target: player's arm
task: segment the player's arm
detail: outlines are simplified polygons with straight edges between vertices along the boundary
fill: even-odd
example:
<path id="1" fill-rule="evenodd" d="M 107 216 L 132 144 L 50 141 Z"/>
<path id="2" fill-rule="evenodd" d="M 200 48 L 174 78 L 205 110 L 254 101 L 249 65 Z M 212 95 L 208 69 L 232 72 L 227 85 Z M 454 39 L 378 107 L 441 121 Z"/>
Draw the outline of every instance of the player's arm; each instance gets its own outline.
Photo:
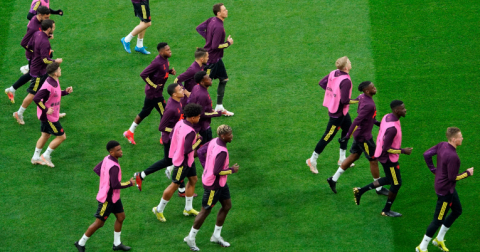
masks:
<path id="1" fill-rule="evenodd" d="M 350 138 L 350 137 L 360 124 L 362 121 L 368 119 L 369 115 L 371 112 L 369 108 L 370 107 L 363 107 L 358 110 L 358 115 L 353 121 L 349 129 L 349 130 L 344 138 L 346 139 Z"/>
<path id="2" fill-rule="evenodd" d="M 56 61 L 52 59 L 50 57 L 50 48 L 45 47 L 47 46 L 39 45 L 40 47 L 40 55 L 45 65 L 46 64 L 51 64 L 51 63 Z"/>
<path id="3" fill-rule="evenodd" d="M 350 104 L 350 91 L 352 86 L 352 82 L 348 79 L 344 79 L 340 84 L 340 89 L 341 95 L 340 104 L 342 107 L 347 105 Z"/>
<path id="4" fill-rule="evenodd" d="M 172 133 L 173 127 L 169 127 L 170 125 L 169 126 L 170 119 L 174 116 L 175 112 L 171 110 L 165 110 L 165 111 L 161 119 L 161 121 L 159 127 L 159 131 L 168 133 L 168 135 L 171 131 Z"/>
<path id="5" fill-rule="evenodd" d="M 140 75 L 143 80 L 144 80 L 146 84 L 156 89 L 159 85 L 155 84 L 150 78 L 149 76 L 157 71 L 158 67 L 158 64 L 154 63 L 152 63 L 146 68 L 142 71 Z"/>
<path id="6" fill-rule="evenodd" d="M 51 14 L 63 16 L 63 11 L 61 9 L 55 10 L 54 10 L 50 8 L 50 12 Z"/>
<path id="7" fill-rule="evenodd" d="M 207 21 L 209 20 L 207 20 L 205 21 L 196 27 L 196 31 L 205 39 L 206 39 L 207 31 L 207 24 L 208 26 Z"/>
<path id="8" fill-rule="evenodd" d="M 46 114 L 47 116 L 48 109 L 45 105 L 43 101 L 47 101 L 50 95 L 50 92 L 46 89 L 40 89 L 35 95 L 33 99 L 33 101 L 37 104 L 38 108 L 42 111 L 40 119 L 42 120 L 42 119 L 46 120 Z"/>
<path id="9" fill-rule="evenodd" d="M 206 100 L 204 100 L 199 104 L 201 105 L 203 109 L 202 110 L 201 118 L 208 118 L 219 117 L 222 115 L 221 112 L 222 111 L 214 111 L 210 104 L 210 102 Z"/>
<path id="10" fill-rule="evenodd" d="M 322 89 L 326 90 L 327 85 L 328 83 L 328 79 L 329 75 L 326 76 L 320 80 L 319 85 Z"/>
<path id="11" fill-rule="evenodd" d="M 431 148 L 424 152 L 423 157 L 424 155 L 424 159 L 428 167 L 433 174 L 435 174 L 436 170 L 436 168 L 434 165 L 433 160 L 433 156 L 437 155 L 437 146 L 439 145 L 436 145 L 432 147 Z"/>
<path id="12" fill-rule="evenodd" d="M 391 127 L 387 129 L 384 136 L 384 141 L 383 150 L 387 150 L 388 153 L 395 154 L 409 154 L 407 149 L 399 148 L 398 149 L 393 147 L 392 146 L 393 141 L 397 133 L 397 129 L 395 127 Z"/>
<path id="13" fill-rule="evenodd" d="M 196 133 L 192 131 L 185 137 L 184 148 L 184 153 L 185 157 L 195 149 L 198 145 L 196 147 L 197 142 L 195 142 L 192 146 L 192 142 L 194 141 L 196 134 Z"/>
<path id="14" fill-rule="evenodd" d="M 226 152 L 222 151 L 216 156 L 215 161 L 214 169 L 213 174 L 217 176 L 220 175 L 230 175 L 234 173 L 234 171 L 231 167 L 226 170 L 223 170 L 223 169 L 227 155 Z"/>
<path id="15" fill-rule="evenodd" d="M 222 31 L 218 31 L 217 27 L 213 32 L 212 44 L 212 48 L 223 49 L 228 48 L 229 45 L 230 47 L 230 42 L 228 41 L 224 42 L 223 40 L 222 42 L 221 34 L 223 33 L 223 29 Z"/>
<path id="16" fill-rule="evenodd" d="M 205 168 L 206 157 L 208 148 L 208 144 L 209 145 L 211 141 L 210 141 L 205 144 L 202 145 L 197 151 L 197 155 L 200 162 L 202 166 L 203 167 Z"/>
<path id="17" fill-rule="evenodd" d="M 93 170 L 98 176 L 100 176 L 101 168 L 103 161 L 102 161 L 98 163 Z"/>
<path id="18" fill-rule="evenodd" d="M 35 3 L 34 5 L 32 2 L 33 7 L 33 11 L 35 11 L 36 12 L 38 8 L 41 4 L 41 1 L 39 0 L 33 2 Z"/>
<path id="19" fill-rule="evenodd" d="M 120 170 L 118 166 L 114 166 L 109 170 L 110 180 L 110 184 L 112 189 L 122 189 L 127 188 L 133 186 L 133 184 L 131 181 L 123 182 L 123 183 L 118 179 L 118 175 L 119 171 Z"/>

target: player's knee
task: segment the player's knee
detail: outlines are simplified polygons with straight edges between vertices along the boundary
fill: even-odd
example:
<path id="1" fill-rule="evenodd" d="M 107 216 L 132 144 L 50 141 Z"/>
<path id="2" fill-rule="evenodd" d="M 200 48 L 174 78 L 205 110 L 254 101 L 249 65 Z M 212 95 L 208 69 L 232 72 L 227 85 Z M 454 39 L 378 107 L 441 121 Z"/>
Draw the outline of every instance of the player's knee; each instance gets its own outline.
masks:
<path id="1" fill-rule="evenodd" d="M 196 176 L 192 177 L 187 178 L 189 179 L 189 182 L 192 186 L 195 185 L 198 180 L 198 177 Z"/>
<path id="2" fill-rule="evenodd" d="M 395 184 L 390 187 L 390 191 L 396 194 L 397 192 L 398 194 L 398 192 L 401 187 L 401 182 L 399 182 L 399 183 L 395 185 Z"/>
<path id="3" fill-rule="evenodd" d="M 461 208 L 452 209 L 452 214 L 455 214 L 457 217 L 461 215 L 462 213 L 462 208 L 460 207 Z"/>
<path id="4" fill-rule="evenodd" d="M 232 207 L 232 204 L 230 203 L 228 203 L 222 206 L 222 207 L 225 211 L 229 211 Z"/>
<path id="5" fill-rule="evenodd" d="M 125 219 L 125 215 L 119 215 L 117 218 L 117 219 L 120 223 L 124 223 L 123 222 Z"/>
<path id="6" fill-rule="evenodd" d="M 62 134 L 64 135 L 59 136 L 62 140 L 63 142 L 66 138 L 66 134 Z"/>

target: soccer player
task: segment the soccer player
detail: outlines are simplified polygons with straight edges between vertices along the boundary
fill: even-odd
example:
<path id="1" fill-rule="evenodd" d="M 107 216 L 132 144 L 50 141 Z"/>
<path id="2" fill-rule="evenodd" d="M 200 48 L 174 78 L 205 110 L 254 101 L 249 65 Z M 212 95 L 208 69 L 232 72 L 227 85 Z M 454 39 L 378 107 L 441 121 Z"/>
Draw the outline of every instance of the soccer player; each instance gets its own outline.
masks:
<path id="1" fill-rule="evenodd" d="M 391 211 L 391 207 L 402 184 L 399 162 L 399 154 L 405 154 L 410 155 L 412 151 L 412 148 L 401 148 L 402 138 L 402 133 L 400 121 L 400 118 L 406 115 L 406 110 L 403 102 L 399 100 L 393 100 L 390 105 L 392 113 L 385 115 L 381 121 L 374 157 L 378 159 L 383 166 L 386 177 L 383 177 L 376 181 L 361 188 L 357 187 L 353 189 L 356 204 L 359 205 L 362 194 L 371 189 L 388 184 L 390 184 L 390 187 L 386 204 L 381 214 L 384 216 L 395 217 L 403 216 L 400 213 Z"/>
<path id="2" fill-rule="evenodd" d="M 194 252 L 199 250 L 195 243 L 195 237 L 207 217 L 216 203 L 220 201 L 222 207 L 219 210 L 213 235 L 210 239 L 211 242 L 217 243 L 224 247 L 228 247 L 231 245 L 220 236 L 222 227 L 228 213 L 232 206 L 229 189 L 227 183 L 227 176 L 238 172 L 239 168 L 238 163 L 229 168 L 229 155 L 226 144 L 231 143 L 233 136 L 231 127 L 227 125 L 220 125 L 217 129 L 217 133 L 218 137 L 203 145 L 198 151 L 199 160 L 204 168 L 202 179 L 204 190 L 202 202 L 202 207 L 200 212 L 195 219 L 194 224 L 188 236 L 183 239 L 190 247 Z"/>
<path id="3" fill-rule="evenodd" d="M 193 88 L 197 83 L 194 79 L 195 72 L 196 73 L 200 71 L 203 71 L 204 69 L 205 64 L 207 63 L 209 58 L 208 53 L 204 48 L 197 48 L 196 52 L 195 53 L 195 60 L 191 65 L 185 72 L 181 74 L 175 79 L 174 83 L 178 83 L 184 86 L 187 95 L 188 94 L 189 95 Z"/>
<path id="4" fill-rule="evenodd" d="M 460 160 L 456 151 L 457 147 L 461 145 L 463 140 L 462 134 L 459 128 L 453 127 L 449 127 L 446 132 L 447 142 L 442 142 L 427 150 L 423 155 L 426 163 L 431 172 L 435 175 L 435 191 L 438 197 L 433 220 L 428 227 L 425 235 L 420 245 L 416 247 L 416 252 L 427 252 L 428 245 L 436 231 L 440 228 L 438 235 L 433 241 L 432 244 L 438 247 L 443 251 L 449 251 L 445 244 L 444 236 L 454 222 L 462 214 L 462 207 L 456 189 L 456 182 L 465 178 L 473 175 L 474 171 L 473 167 L 469 168 L 464 172 L 459 175 L 460 164 Z M 432 157 L 437 155 L 437 167 L 434 166 Z M 450 208 L 453 211 L 445 218 Z"/>
<path id="5" fill-rule="evenodd" d="M 27 46 L 30 40 L 37 31 L 41 31 L 41 23 L 42 21 L 50 18 L 50 11 L 48 7 L 44 6 L 40 6 L 37 10 L 37 14 L 34 18 L 30 20 L 27 26 L 27 31 L 20 44 L 25 50 L 25 55 L 28 61 L 26 73 L 19 78 L 13 85 L 5 90 L 5 92 L 12 103 L 15 103 L 14 97 L 15 95 L 15 91 L 22 86 L 31 80 L 31 77 L 29 71 L 29 67 L 32 54 Z"/>
<path id="6" fill-rule="evenodd" d="M 88 228 L 81 239 L 74 244 L 77 248 L 79 252 L 84 252 L 86 242 L 99 228 L 103 227 L 105 222 L 111 213 L 115 214 L 116 219 L 114 227 L 114 237 L 113 250 L 118 251 L 116 250 L 129 251 L 131 248 L 122 244 L 120 238 L 121 230 L 125 216 L 123 205 L 120 196 L 120 190 L 134 185 L 134 179 L 132 178 L 127 182 L 121 182 L 122 176 L 122 171 L 118 159 L 122 157 L 123 153 L 120 144 L 116 141 L 112 140 L 107 143 L 106 148 L 109 153 L 100 163 L 95 166 L 94 171 L 100 178 L 99 190 L 96 198 L 98 202 L 98 208 L 95 215 L 96 219 Z"/>
<path id="7" fill-rule="evenodd" d="M 149 0 L 131 0 L 134 8 L 134 12 L 135 16 L 139 18 L 140 22 L 127 36 L 122 38 L 121 42 L 124 48 L 127 53 L 131 53 L 130 43 L 134 36 L 138 35 L 137 40 L 137 44 L 135 47 L 135 51 L 147 55 L 151 53 L 145 49 L 143 44 L 143 40 L 145 35 L 146 29 L 151 26 L 151 20 L 149 4 Z"/>
<path id="8" fill-rule="evenodd" d="M 47 66 L 47 72 L 49 76 L 44 84 L 34 97 L 33 99 L 37 106 L 37 114 L 38 118 L 41 122 L 41 130 L 42 134 L 37 142 L 34 154 L 31 160 L 32 164 L 40 164 L 55 167 L 51 160 L 51 154 L 66 138 L 65 133 L 59 121 L 59 116 L 61 97 L 69 94 L 74 91 L 71 86 L 62 91 L 60 86 L 59 79 L 61 75 L 61 69 L 59 63 L 55 62 Z M 43 147 L 52 134 L 56 137 L 49 145 L 46 151 L 40 156 Z"/>
<path id="9" fill-rule="evenodd" d="M 56 59 L 51 59 L 49 53 L 50 55 L 51 48 L 49 38 L 52 37 L 55 29 L 55 25 L 54 21 L 50 19 L 42 20 L 41 27 L 42 31 L 36 32 L 30 40 L 27 46 L 28 50 L 32 53 L 30 64 L 30 68 L 31 84 L 27 90 L 28 94 L 23 101 L 18 111 L 13 113 L 13 116 L 17 121 L 21 125 L 25 124 L 23 117 L 23 113 L 33 100 L 33 98 L 48 76 L 46 66 L 54 62 L 61 63 L 64 61 L 60 58 Z"/>
<path id="10" fill-rule="evenodd" d="M 162 42 L 157 45 L 158 54 L 156 57 L 147 68 L 144 69 L 140 75 L 146 84 L 145 91 L 146 96 L 144 101 L 144 105 L 140 113 L 136 117 L 129 130 L 125 131 L 123 135 L 127 138 L 129 142 L 135 145 L 134 136 L 134 132 L 136 128 L 151 112 L 155 108 L 159 113 L 162 118 L 165 106 L 165 101 L 163 95 L 163 91 L 164 85 L 167 81 L 170 73 L 175 76 L 176 72 L 174 68 L 170 69 L 170 65 L 168 59 L 172 54 L 171 50 L 167 43 Z"/>
<path id="11" fill-rule="evenodd" d="M 209 56 L 206 68 L 208 73 L 212 79 L 219 79 L 219 85 L 217 89 L 217 104 L 215 110 L 220 111 L 226 116 L 233 116 L 234 113 L 226 110 L 223 105 L 223 99 L 226 85 L 228 80 L 228 76 L 223 61 L 222 61 L 224 50 L 235 43 L 229 34 L 228 38 L 225 42 L 225 36 L 224 21 L 228 16 L 228 11 L 222 3 L 218 3 L 213 6 L 213 12 L 215 16 L 208 19 L 204 22 L 197 26 L 196 30 L 206 41 L 204 48 L 208 50 Z"/>
<path id="12" fill-rule="evenodd" d="M 379 172 L 378 163 L 374 156 L 376 146 L 371 132 L 374 124 L 380 127 L 380 123 L 376 119 L 376 108 L 375 103 L 372 97 L 377 91 L 375 85 L 370 81 L 364 81 L 358 86 L 358 90 L 363 93 L 356 98 L 355 100 L 359 101 L 357 110 L 358 115 L 354 120 L 348 132 L 344 138 L 339 139 L 340 143 L 348 140 L 353 132 L 354 140 L 350 150 L 351 154 L 344 160 L 334 175 L 326 180 L 333 192 L 337 194 L 336 187 L 336 183 L 343 172 L 349 168 L 354 161 L 358 160 L 361 154 L 364 153 L 366 158 L 369 160 L 371 173 L 375 181 L 380 178 Z M 382 187 L 378 187 L 376 191 L 377 194 L 388 195 L 388 190 Z"/>
<path id="13" fill-rule="evenodd" d="M 319 82 L 319 84 L 325 91 L 323 106 L 328 107 L 328 113 L 330 118 L 325 132 L 317 145 L 311 157 L 305 161 L 313 174 L 318 174 L 317 165 L 318 156 L 322 153 L 327 144 L 333 139 L 339 129 L 342 128 L 342 138 L 346 135 L 351 124 L 351 119 L 348 112 L 350 103 L 357 103 L 355 102 L 351 101 L 352 83 L 349 74 L 352 67 L 350 61 L 347 56 L 337 59 L 336 64 L 337 70 L 332 71 Z M 341 165 L 346 156 L 346 152 L 348 141 L 340 142 L 340 157 L 337 165 Z"/>
<path id="14" fill-rule="evenodd" d="M 162 198 L 158 206 L 153 207 L 152 211 L 156 216 L 159 221 L 163 222 L 167 221 L 163 214 L 165 207 L 175 192 L 179 187 L 180 183 L 187 177 L 188 181 L 185 193 L 186 204 L 183 213 L 186 217 L 192 215 L 196 216 L 198 213 L 192 206 L 195 185 L 198 179 L 197 177 L 194 159 L 194 152 L 200 144 L 201 139 L 197 138 L 197 134 L 192 126 L 199 122 L 201 114 L 201 106 L 194 103 L 185 105 L 184 112 L 186 119 L 177 122 L 171 133 L 171 138 L 169 156 L 175 166 L 172 173 L 172 183 L 164 190 Z"/>
<path id="15" fill-rule="evenodd" d="M 31 4 L 31 7 L 27 16 L 27 19 L 30 20 L 36 15 L 38 14 L 38 9 L 42 6 L 43 6 L 49 9 L 50 13 L 53 14 L 63 16 L 63 12 L 61 9 L 57 10 L 50 9 L 49 5 L 51 1 L 47 0 L 33 0 Z"/>

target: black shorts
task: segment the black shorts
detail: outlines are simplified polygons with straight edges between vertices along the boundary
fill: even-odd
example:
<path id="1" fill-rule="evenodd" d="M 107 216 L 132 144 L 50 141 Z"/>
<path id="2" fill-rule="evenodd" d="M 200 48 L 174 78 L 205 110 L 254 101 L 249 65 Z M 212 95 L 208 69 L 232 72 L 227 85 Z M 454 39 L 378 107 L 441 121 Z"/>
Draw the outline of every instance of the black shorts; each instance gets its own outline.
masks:
<path id="1" fill-rule="evenodd" d="M 402 183 L 401 175 L 400 170 L 399 163 L 397 162 L 393 162 L 387 161 L 387 163 L 381 163 L 384 169 L 384 170 L 386 177 L 389 181 L 392 186 L 400 186 Z"/>
<path id="2" fill-rule="evenodd" d="M 202 207 L 203 207 L 208 210 L 209 209 L 213 208 L 215 204 L 219 201 L 227 200 L 230 199 L 230 194 L 228 184 L 225 184 L 225 186 L 220 188 L 216 190 L 211 190 L 205 189 L 204 192 L 202 200 Z"/>
<path id="3" fill-rule="evenodd" d="M 109 202 L 107 201 L 104 203 L 98 202 L 98 207 L 97 211 L 94 216 L 99 219 L 103 221 L 106 221 L 108 217 L 111 213 L 115 214 L 124 212 L 123 204 L 122 203 L 120 198 L 116 203 Z"/>
<path id="4" fill-rule="evenodd" d="M 462 208 L 456 189 L 452 194 L 448 194 L 444 196 L 438 195 L 437 194 L 438 199 L 437 200 L 436 207 L 434 215 L 434 220 L 436 219 L 443 222 L 450 208 L 453 210 L 461 213 L 462 212 Z"/>
<path id="5" fill-rule="evenodd" d="M 61 136 L 64 135 L 64 130 L 61 125 L 59 121 L 55 122 L 46 121 L 48 122 L 41 121 L 41 132 L 57 136 Z"/>
<path id="6" fill-rule="evenodd" d="M 174 168 L 171 175 L 172 181 L 173 183 L 177 184 L 181 184 L 184 180 L 186 178 L 197 176 L 196 171 L 195 162 L 193 162 L 191 167 L 183 166 L 179 166 L 181 167 L 174 166 Z"/>
<path id="7" fill-rule="evenodd" d="M 49 74 L 45 74 L 45 75 L 38 77 L 32 77 L 30 85 L 27 89 L 27 92 L 31 94 L 35 95 L 42 86 L 46 79 L 47 79 L 48 75 Z"/>
<path id="8" fill-rule="evenodd" d="M 154 108 L 159 112 L 162 117 L 166 106 L 165 101 L 163 97 L 159 97 L 157 98 L 149 99 L 145 98 L 143 107 L 141 111 L 141 112 L 137 115 L 143 119 L 147 117 L 151 112 Z"/>
<path id="9" fill-rule="evenodd" d="M 350 151 L 353 154 L 359 154 L 364 153 L 366 158 L 370 161 L 373 161 L 377 159 L 374 156 L 376 145 L 372 138 L 370 139 L 362 142 L 358 142 L 354 140 L 351 148 Z"/>
<path id="10" fill-rule="evenodd" d="M 149 4 L 149 0 L 145 0 L 140 3 L 133 3 L 134 9 L 134 13 L 136 17 L 140 18 L 141 21 L 147 23 L 151 21 L 150 11 Z"/>
<path id="11" fill-rule="evenodd" d="M 221 81 L 222 81 L 229 78 L 228 77 L 225 67 L 225 66 L 221 58 L 218 62 L 205 66 L 205 70 L 212 80 L 213 79 L 218 79 Z"/>
<path id="12" fill-rule="evenodd" d="M 202 146 L 205 143 L 210 142 L 208 141 L 212 140 L 212 132 L 211 127 L 205 130 L 201 130 L 199 133 L 202 138 Z"/>

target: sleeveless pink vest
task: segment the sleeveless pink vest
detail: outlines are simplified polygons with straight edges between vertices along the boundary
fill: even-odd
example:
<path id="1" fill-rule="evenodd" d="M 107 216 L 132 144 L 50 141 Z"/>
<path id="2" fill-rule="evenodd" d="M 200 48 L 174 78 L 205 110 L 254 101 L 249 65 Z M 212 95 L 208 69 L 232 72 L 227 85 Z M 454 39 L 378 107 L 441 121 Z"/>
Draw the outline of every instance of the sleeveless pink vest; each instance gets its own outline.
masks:
<path id="1" fill-rule="evenodd" d="M 204 171 L 202 176 L 202 180 L 203 184 L 207 186 L 211 186 L 215 182 L 216 176 L 213 172 L 214 172 L 215 161 L 218 154 L 223 151 L 227 153 L 227 156 L 224 165 L 223 170 L 227 170 L 229 163 L 229 156 L 227 148 L 223 146 L 217 145 L 217 141 L 218 137 L 211 140 L 207 150 L 205 166 Z M 219 183 L 221 187 L 225 186 L 227 179 L 227 175 L 220 175 Z"/>
<path id="2" fill-rule="evenodd" d="M 184 148 L 185 138 L 191 131 L 196 132 L 193 128 L 186 124 L 182 121 L 177 122 L 174 128 L 174 131 L 171 140 L 171 144 L 169 152 L 169 157 L 172 158 L 172 161 L 175 166 L 181 166 L 184 160 Z M 194 151 L 188 154 L 188 158 L 187 163 L 190 168 L 194 160 Z M 192 143 L 192 147 L 196 140 L 196 136 Z"/>
<path id="3" fill-rule="evenodd" d="M 31 7 L 30 12 L 36 12 L 36 9 L 40 6 L 47 6 L 45 7 L 49 8 L 49 0 L 33 0 L 31 4 Z M 39 6 L 35 6 L 37 2 L 40 2 L 40 5 Z"/>
<path id="4" fill-rule="evenodd" d="M 402 140 L 402 132 L 401 127 L 400 120 L 395 121 L 391 122 L 387 122 L 386 119 L 389 114 L 386 114 L 382 119 L 380 126 L 379 132 L 377 137 L 376 146 L 376 150 L 374 156 L 378 158 L 382 153 L 383 151 L 387 151 L 388 150 L 383 150 L 384 138 L 385 133 L 387 129 L 391 127 L 395 127 L 397 129 L 397 133 L 393 141 L 392 146 L 393 148 L 400 149 Z M 395 154 L 389 153 L 389 159 L 393 162 L 397 162 L 399 158 L 399 154 Z"/>
<path id="5" fill-rule="evenodd" d="M 119 164 L 109 159 L 110 155 L 107 155 L 103 160 L 100 172 L 100 176 L 99 191 L 96 197 L 97 201 L 104 203 L 106 200 L 108 192 L 110 188 L 110 177 L 109 172 L 112 166 L 118 166 L 119 168 L 118 178 L 121 182 L 122 175 L 121 174 L 121 169 Z M 116 203 L 120 197 L 120 189 L 113 189 L 112 202 Z"/>
<path id="6" fill-rule="evenodd" d="M 334 113 L 338 111 L 339 106 L 341 98 L 340 84 L 343 80 L 348 79 L 351 81 L 350 75 L 343 75 L 336 77 L 335 76 L 336 69 L 329 74 L 328 81 L 325 93 L 324 99 L 323 106 L 327 107 L 330 113 Z M 343 115 L 347 114 L 349 109 L 349 105 L 345 105 L 343 109 Z M 352 88 L 350 86 L 349 94 L 349 98 L 351 98 Z"/>
<path id="7" fill-rule="evenodd" d="M 53 87 L 48 81 L 56 81 L 49 77 L 44 83 L 40 89 L 41 90 L 43 89 L 47 89 L 50 93 L 50 95 L 47 101 L 43 101 L 44 104 L 48 111 L 48 108 L 53 107 L 54 110 L 52 114 L 50 115 L 47 114 L 47 118 L 49 122 L 57 122 L 59 119 L 60 104 L 61 98 L 61 93 L 62 93 L 60 85 L 58 81 L 55 82 L 57 82 L 57 87 Z M 37 105 L 37 115 L 38 119 L 40 119 L 42 112 L 42 111 Z"/>

